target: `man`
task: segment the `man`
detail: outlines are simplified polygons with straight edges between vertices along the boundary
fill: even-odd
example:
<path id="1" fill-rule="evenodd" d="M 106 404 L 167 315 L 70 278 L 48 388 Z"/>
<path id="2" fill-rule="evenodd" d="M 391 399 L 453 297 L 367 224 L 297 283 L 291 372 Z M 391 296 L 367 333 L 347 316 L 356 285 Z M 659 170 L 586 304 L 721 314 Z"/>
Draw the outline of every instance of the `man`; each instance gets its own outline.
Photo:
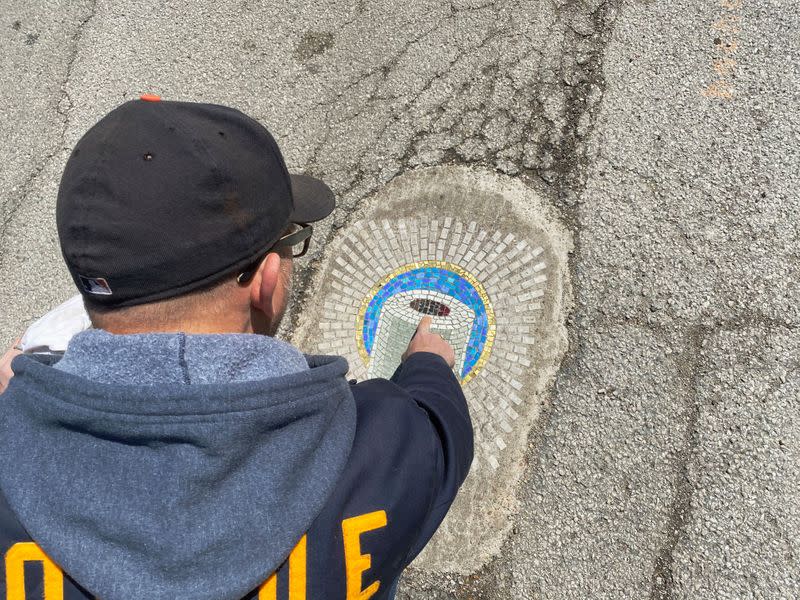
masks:
<path id="1" fill-rule="evenodd" d="M 333 194 L 321 181 L 288 173 L 275 141 L 261 125 L 237 110 L 217 105 L 165 101 L 145 96 L 117 107 L 84 135 L 68 160 L 59 189 L 56 217 L 62 253 L 95 328 L 75 334 L 62 357 L 30 353 L 12 357 L 13 375 L 0 402 L 0 580 L 0 597 L 61 599 L 343 599 L 392 598 L 399 574 L 426 544 L 445 515 L 467 473 L 473 453 L 472 428 L 464 397 L 453 371 L 453 349 L 429 330 L 430 318 L 423 319 L 393 379 L 347 383 L 347 362 L 341 357 L 309 356 L 273 337 L 287 304 L 293 260 L 307 251 L 313 223 L 333 212 Z"/>

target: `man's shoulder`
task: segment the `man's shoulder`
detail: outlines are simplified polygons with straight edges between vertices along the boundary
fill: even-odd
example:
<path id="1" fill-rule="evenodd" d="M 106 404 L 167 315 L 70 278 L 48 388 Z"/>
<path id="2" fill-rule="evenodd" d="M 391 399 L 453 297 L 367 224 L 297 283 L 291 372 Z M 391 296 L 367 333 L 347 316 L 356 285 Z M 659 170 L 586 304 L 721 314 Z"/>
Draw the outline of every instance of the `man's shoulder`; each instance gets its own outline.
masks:
<path id="1" fill-rule="evenodd" d="M 376 543 L 375 555 L 391 561 L 404 558 L 416 541 L 422 524 L 430 511 L 437 487 L 435 483 L 436 474 L 441 467 L 435 432 L 424 410 L 398 385 L 386 379 L 371 379 L 351 386 L 357 409 L 357 423 L 352 449 L 344 470 L 325 508 L 317 521 L 318 526 L 359 515 L 381 513 L 387 520 L 385 532 Z"/>
<path id="2" fill-rule="evenodd" d="M 432 450 L 434 430 L 426 412 L 413 398 L 408 392 L 391 380 L 377 378 L 363 381 L 351 386 L 357 410 L 357 435 L 372 441 L 379 435 L 384 446 L 396 443 L 405 446 L 414 441 L 416 446 Z"/>
<path id="3" fill-rule="evenodd" d="M 364 381 L 351 385 L 357 411 L 357 435 L 372 441 L 379 434 L 384 445 L 395 443 L 406 445 L 415 439 L 418 445 L 422 437 L 429 441 L 422 446 L 432 447 L 434 431 L 427 414 L 407 391 L 392 381 L 379 378 Z"/>
<path id="4" fill-rule="evenodd" d="M 357 410 L 356 432 L 344 479 L 363 491 L 364 486 L 373 486 L 377 489 L 392 489 L 395 497 L 404 496 L 407 503 L 410 495 L 416 497 L 410 505 L 427 502 L 430 488 L 428 482 L 437 467 L 438 445 L 435 431 L 427 414 L 405 390 L 390 380 L 382 379 L 371 379 L 351 385 Z M 392 486 L 385 485 L 391 479 Z"/>

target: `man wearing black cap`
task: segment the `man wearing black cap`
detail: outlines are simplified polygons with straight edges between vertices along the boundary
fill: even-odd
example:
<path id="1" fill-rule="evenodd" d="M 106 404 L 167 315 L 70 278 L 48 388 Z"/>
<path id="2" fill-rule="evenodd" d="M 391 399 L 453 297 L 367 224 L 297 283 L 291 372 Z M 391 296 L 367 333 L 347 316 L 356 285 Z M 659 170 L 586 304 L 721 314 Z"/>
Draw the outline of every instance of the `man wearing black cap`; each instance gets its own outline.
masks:
<path id="1" fill-rule="evenodd" d="M 394 377 L 348 384 L 343 357 L 305 355 L 274 336 L 288 300 L 292 261 L 307 251 L 313 224 L 334 210 L 333 193 L 318 179 L 289 174 L 274 139 L 258 122 L 236 110 L 218 105 L 165 101 L 147 95 L 112 111 L 82 137 L 68 160 L 59 189 L 56 217 L 62 253 L 94 326 L 73 336 L 64 354 L 18 354 L 10 364 L 14 374 L 0 400 L 0 574 L 0 597 L 60 599 L 348 599 L 392 599 L 399 574 L 426 544 L 445 515 L 470 467 L 474 439 L 466 403 L 453 370 L 453 350 L 422 321 Z"/>

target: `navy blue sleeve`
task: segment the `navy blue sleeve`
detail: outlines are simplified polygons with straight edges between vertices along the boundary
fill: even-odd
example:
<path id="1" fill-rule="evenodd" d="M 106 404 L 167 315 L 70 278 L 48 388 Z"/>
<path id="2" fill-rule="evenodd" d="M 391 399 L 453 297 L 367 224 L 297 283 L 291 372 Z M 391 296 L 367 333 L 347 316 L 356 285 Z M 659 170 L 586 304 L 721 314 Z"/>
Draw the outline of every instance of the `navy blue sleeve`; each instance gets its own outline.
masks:
<path id="1" fill-rule="evenodd" d="M 423 524 L 418 537 L 406 560 L 408 564 L 421 551 L 433 535 L 446 514 L 467 474 L 473 458 L 473 429 L 466 401 L 460 383 L 452 370 L 441 356 L 427 352 L 418 352 L 411 355 L 398 367 L 391 380 L 405 391 L 428 416 L 438 439 L 434 443 L 436 459 L 433 496 L 430 510 Z"/>

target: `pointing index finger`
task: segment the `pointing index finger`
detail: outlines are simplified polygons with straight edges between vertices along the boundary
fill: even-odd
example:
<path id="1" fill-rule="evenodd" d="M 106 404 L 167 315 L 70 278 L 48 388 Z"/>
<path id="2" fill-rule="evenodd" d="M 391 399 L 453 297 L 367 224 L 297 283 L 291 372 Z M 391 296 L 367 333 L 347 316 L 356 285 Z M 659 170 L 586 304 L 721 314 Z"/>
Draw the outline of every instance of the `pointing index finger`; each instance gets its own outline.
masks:
<path id="1" fill-rule="evenodd" d="M 429 316 L 424 316 L 421 320 L 418 326 L 417 330 L 427 334 L 430 330 L 430 327 L 433 319 Z"/>

